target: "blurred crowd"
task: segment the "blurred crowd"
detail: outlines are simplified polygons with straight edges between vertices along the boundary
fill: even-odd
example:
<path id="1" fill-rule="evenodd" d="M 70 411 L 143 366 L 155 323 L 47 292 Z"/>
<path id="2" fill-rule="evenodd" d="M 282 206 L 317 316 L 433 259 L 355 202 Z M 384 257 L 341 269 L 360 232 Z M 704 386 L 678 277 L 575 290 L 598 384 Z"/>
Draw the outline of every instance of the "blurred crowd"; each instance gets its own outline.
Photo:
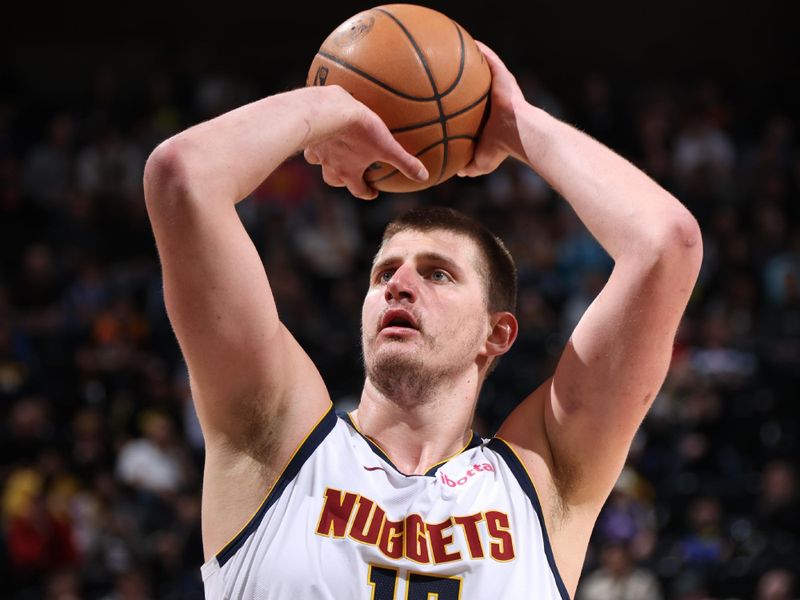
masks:
<path id="1" fill-rule="evenodd" d="M 144 206 L 141 180 L 145 159 L 157 143 L 185 127 L 262 95 L 258 82 L 224 73 L 155 72 L 142 82 L 100 68 L 75 100 L 33 97 L 11 86 L 0 97 L 0 455 L 0 574 L 4 599 L 174 600 L 203 597 L 199 569 L 203 559 L 199 525 L 203 441 L 191 401 L 186 371 L 165 314 L 158 261 Z M 635 440 L 627 464 L 598 521 L 577 596 L 579 600 L 748 598 L 786 600 L 800 595 L 800 504 L 798 500 L 798 427 L 794 408 L 800 388 L 800 120 L 766 90 L 755 100 L 712 80 L 620 82 L 602 73 L 590 73 L 567 95 L 550 90 L 531 72 L 519 74 L 528 98 L 618 150 L 681 199 L 702 225 L 705 253 L 701 275 L 678 335 L 668 379 Z M 478 216 L 506 241 L 518 264 L 520 338 L 484 386 L 474 428 L 488 437 L 517 402 L 551 373 L 568 335 L 609 274 L 613 264 L 567 206 L 537 175 L 510 161 L 493 174 L 476 181 L 455 180 L 421 193 L 363 203 L 323 185 L 317 170 L 295 156 L 240 204 L 240 215 L 267 267 L 282 318 L 318 365 L 339 408 L 348 409 L 357 402 L 363 380 L 359 344 L 360 308 L 370 262 L 384 224 L 395 214 L 418 203 L 444 203 Z"/>

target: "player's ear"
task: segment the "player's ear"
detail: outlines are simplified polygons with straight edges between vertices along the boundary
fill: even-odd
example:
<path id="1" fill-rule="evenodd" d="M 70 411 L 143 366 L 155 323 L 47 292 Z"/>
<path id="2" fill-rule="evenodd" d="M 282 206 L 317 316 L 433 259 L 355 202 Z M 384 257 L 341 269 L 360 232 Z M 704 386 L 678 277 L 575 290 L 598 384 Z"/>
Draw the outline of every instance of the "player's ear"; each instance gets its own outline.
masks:
<path id="1" fill-rule="evenodd" d="M 506 353 L 513 344 L 516 339 L 518 332 L 518 323 L 514 315 L 509 312 L 497 312 L 492 314 L 490 322 L 491 329 L 485 343 L 486 353 L 489 356 L 499 356 Z"/>

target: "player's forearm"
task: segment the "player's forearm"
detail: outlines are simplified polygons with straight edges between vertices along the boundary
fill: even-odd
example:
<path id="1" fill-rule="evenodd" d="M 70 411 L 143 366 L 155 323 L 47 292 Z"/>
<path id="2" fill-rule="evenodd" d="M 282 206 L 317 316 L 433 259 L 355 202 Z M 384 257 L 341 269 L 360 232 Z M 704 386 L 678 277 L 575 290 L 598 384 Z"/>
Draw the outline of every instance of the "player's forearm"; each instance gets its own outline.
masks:
<path id="1" fill-rule="evenodd" d="M 145 190 L 152 193 L 147 196 L 160 195 L 152 192 L 156 189 L 163 194 L 184 196 L 214 202 L 237 202 L 243 199 L 286 159 L 306 146 L 333 134 L 351 115 L 349 106 L 338 88 L 317 88 L 300 89 L 259 100 L 192 127 L 163 142 L 150 156 L 145 171 Z"/>
<path id="2" fill-rule="evenodd" d="M 699 231 L 693 218 L 681 203 L 636 167 L 592 138 L 529 104 L 523 104 L 515 112 L 519 138 L 513 153 L 533 168 L 569 202 L 585 225 L 616 261 L 628 256 L 635 259 L 646 258 L 673 248 L 699 247 Z"/>

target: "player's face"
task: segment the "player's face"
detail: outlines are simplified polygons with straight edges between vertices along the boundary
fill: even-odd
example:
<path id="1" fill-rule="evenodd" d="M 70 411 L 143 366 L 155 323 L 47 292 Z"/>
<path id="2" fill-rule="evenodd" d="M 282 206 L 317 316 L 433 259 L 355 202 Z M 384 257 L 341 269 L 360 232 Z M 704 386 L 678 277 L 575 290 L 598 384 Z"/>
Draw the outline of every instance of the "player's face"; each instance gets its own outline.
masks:
<path id="1" fill-rule="evenodd" d="M 468 368 L 484 350 L 483 345 L 489 333 L 489 317 L 487 309 L 485 281 L 479 270 L 480 260 L 477 245 L 469 237 L 442 230 L 423 232 L 408 230 L 394 235 L 382 247 L 375 259 L 370 278 L 370 285 L 362 308 L 362 342 L 368 375 L 372 366 L 387 361 L 411 361 L 431 375 Z"/>

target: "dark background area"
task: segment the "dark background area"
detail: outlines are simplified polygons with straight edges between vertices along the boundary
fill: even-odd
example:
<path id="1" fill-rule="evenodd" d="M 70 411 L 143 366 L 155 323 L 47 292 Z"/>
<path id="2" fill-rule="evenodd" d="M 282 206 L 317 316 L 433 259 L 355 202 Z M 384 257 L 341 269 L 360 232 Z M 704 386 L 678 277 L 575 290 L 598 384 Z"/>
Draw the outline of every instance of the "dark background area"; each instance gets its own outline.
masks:
<path id="1" fill-rule="evenodd" d="M 550 0 L 537 2 L 432 2 L 427 5 L 442 11 L 463 25 L 473 36 L 490 45 L 510 64 L 533 68 L 552 85 L 570 87 L 577 75 L 599 68 L 618 76 L 688 78 L 713 75 L 744 90 L 766 85 L 782 87 L 799 76 L 800 46 L 796 5 L 790 1 L 740 2 L 709 1 L 641 2 L 622 0 L 611 2 L 570 2 Z M 214 64 L 262 78 L 266 86 L 275 73 L 300 83 L 317 47 L 330 31 L 349 16 L 373 4 L 360 2 L 246 4 L 234 1 L 208 8 L 188 2 L 163 3 L 122 1 L 91 7 L 69 3 L 44 7 L 31 3 L 17 3 L 4 9 L 3 56 L 11 66 L 12 74 L 32 89 L 58 89 L 61 95 L 80 91 L 80 75 L 99 65 L 138 70 L 179 63 L 205 68 Z M 797 96 L 785 96 L 785 102 L 798 102 Z"/>
<path id="2" fill-rule="evenodd" d="M 24 600 L 201 598 L 198 509 L 203 452 L 183 365 L 164 312 L 157 259 L 143 204 L 140 171 L 154 144 L 184 128 L 258 97 L 301 85 L 316 48 L 333 28 L 369 3 L 258 5 L 125 2 L 100 6 L 17 4 L 0 13 L 0 416 L 1 596 Z M 633 600 L 751 598 L 770 600 L 796 599 L 800 544 L 797 401 L 800 378 L 800 24 L 794 2 L 624 2 L 431 3 L 496 50 L 523 82 L 530 99 L 620 151 L 682 200 L 698 219 L 704 234 L 705 263 L 677 339 L 671 372 L 632 448 L 628 463 L 600 519 L 589 550 L 579 600 L 609 599 L 625 587 Z M 574 323 L 608 275 L 611 263 L 550 188 L 511 161 L 478 182 L 452 181 L 413 197 L 386 197 L 366 205 L 321 185 L 318 171 L 292 159 L 242 204 L 240 213 L 266 264 L 284 320 L 318 364 L 339 407 L 348 408 L 360 391 L 358 313 L 368 266 L 384 223 L 399 209 L 424 201 L 455 206 L 489 223 L 513 250 L 520 270 L 520 317 L 524 333 L 484 387 L 474 428 L 488 436 L 526 392 L 548 376 Z M 329 263 L 314 262 L 320 248 L 346 248 Z"/>

